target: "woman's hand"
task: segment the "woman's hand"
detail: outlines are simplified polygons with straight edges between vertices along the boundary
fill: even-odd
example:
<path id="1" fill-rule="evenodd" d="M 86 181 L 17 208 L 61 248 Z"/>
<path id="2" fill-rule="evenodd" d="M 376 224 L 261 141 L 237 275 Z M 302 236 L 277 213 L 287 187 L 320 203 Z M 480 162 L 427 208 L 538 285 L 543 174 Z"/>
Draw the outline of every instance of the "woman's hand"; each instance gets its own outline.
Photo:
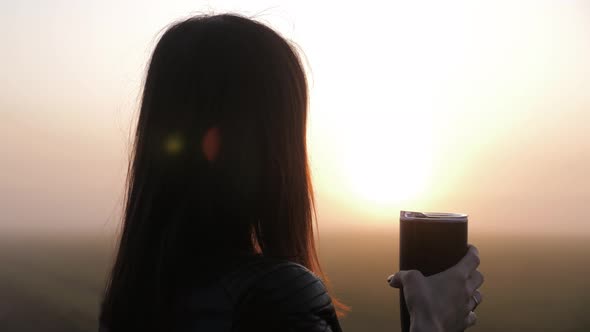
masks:
<path id="1" fill-rule="evenodd" d="M 461 331 L 475 324 L 476 316 L 473 311 L 482 300 L 482 295 L 477 289 L 483 284 L 483 276 L 477 269 L 480 263 L 478 249 L 470 244 L 467 254 L 458 264 L 440 273 L 426 277 L 420 272 L 416 270 L 401 271 L 388 278 L 391 287 L 403 288 L 405 299 L 411 318 L 410 332 L 452 332 Z"/>

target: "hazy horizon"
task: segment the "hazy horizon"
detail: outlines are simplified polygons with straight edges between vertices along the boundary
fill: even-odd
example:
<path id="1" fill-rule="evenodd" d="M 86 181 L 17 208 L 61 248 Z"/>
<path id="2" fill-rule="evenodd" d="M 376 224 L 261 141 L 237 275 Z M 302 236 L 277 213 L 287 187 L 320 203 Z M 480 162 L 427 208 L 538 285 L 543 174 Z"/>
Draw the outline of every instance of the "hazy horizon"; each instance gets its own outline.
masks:
<path id="1" fill-rule="evenodd" d="M 165 3 L 114 2 L 39 1 L 4 2 L 0 6 L 0 32 L 5 46 L 0 63 L 0 168 L 0 231 L 39 230 L 46 232 L 111 231 L 119 223 L 129 143 L 146 61 L 163 27 L 192 13 L 238 11 L 270 24 L 302 48 L 309 71 L 311 99 L 309 130 L 310 159 L 317 198 L 320 231 L 358 228 L 396 228 L 399 209 L 469 213 L 471 232 L 556 233 L 590 236 L 590 174 L 590 5 L 584 1 L 404 2 L 377 2 L 324 4 L 295 3 L 276 5 L 269 1 L 173 1 Z"/>
<path id="2" fill-rule="evenodd" d="M 590 280 L 586 277 L 590 271 L 590 265 L 579 263 L 585 261 L 590 245 L 586 238 L 519 235 L 497 236 L 487 233 L 472 237 L 479 249 L 482 262 L 479 268 L 486 280 L 481 289 L 485 301 L 477 308 L 478 322 L 469 332 L 517 331 L 586 332 L 590 330 L 590 317 L 586 314 L 590 302 Z M 113 238 L 98 237 L 96 232 L 82 236 L 46 235 L 34 237 L 30 233 L 17 236 L 0 233 L 0 326 L 0 331 L 40 331 L 79 332 L 96 331 L 99 308 L 107 276 L 113 260 Z M 318 246 L 322 266 L 332 284 L 331 295 L 352 307 L 352 312 L 340 321 L 345 332 L 366 331 L 384 332 L 399 331 L 399 291 L 388 286 L 385 281 L 386 277 L 398 269 L 398 237 L 391 232 L 364 230 L 359 232 L 327 233 Z"/>

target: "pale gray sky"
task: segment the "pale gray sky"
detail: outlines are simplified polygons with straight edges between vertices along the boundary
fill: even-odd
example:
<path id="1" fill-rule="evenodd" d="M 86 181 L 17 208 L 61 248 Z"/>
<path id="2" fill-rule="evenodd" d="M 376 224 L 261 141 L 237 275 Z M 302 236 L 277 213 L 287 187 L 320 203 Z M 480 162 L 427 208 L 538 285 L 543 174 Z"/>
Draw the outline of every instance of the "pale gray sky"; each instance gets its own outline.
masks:
<path id="1" fill-rule="evenodd" d="M 590 234 L 590 89 L 590 7 L 585 1 L 392 1 L 340 2 L 218 1 L 35 1 L 0 1 L 0 37 L 3 42 L 0 63 L 0 228 L 18 228 L 67 230 L 111 228 L 118 223 L 126 165 L 128 137 L 147 58 L 162 29 L 173 21 L 191 14 L 237 10 L 270 24 L 300 46 L 310 67 L 311 90 L 310 149 L 318 201 L 321 228 L 395 226 L 398 209 L 440 210 L 470 213 L 474 231 L 492 230 L 557 232 L 564 227 L 570 232 Z"/>

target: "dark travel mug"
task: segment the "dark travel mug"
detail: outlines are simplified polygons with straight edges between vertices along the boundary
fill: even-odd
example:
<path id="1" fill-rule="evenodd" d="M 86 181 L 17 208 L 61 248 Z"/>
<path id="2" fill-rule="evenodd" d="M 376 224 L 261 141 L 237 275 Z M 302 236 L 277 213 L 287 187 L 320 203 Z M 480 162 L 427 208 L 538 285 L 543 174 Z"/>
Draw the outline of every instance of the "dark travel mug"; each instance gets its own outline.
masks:
<path id="1" fill-rule="evenodd" d="M 468 238 L 468 216 L 464 214 L 450 213 L 435 213 L 400 211 L 400 270 L 418 270 L 426 277 L 443 271 L 453 266 L 461 260 L 467 252 Z M 403 288 L 400 292 L 400 308 L 402 332 L 410 332 L 410 316 L 405 301 Z"/>

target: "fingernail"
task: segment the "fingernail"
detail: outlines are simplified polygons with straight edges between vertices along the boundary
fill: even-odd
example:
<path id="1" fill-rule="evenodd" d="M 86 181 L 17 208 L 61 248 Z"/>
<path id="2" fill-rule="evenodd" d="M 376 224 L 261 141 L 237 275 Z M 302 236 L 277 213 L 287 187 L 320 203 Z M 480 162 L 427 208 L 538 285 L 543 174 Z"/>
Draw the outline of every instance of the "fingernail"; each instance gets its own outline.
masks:
<path id="1" fill-rule="evenodd" d="M 391 275 L 387 278 L 387 281 L 389 284 L 394 276 L 393 274 Z"/>

